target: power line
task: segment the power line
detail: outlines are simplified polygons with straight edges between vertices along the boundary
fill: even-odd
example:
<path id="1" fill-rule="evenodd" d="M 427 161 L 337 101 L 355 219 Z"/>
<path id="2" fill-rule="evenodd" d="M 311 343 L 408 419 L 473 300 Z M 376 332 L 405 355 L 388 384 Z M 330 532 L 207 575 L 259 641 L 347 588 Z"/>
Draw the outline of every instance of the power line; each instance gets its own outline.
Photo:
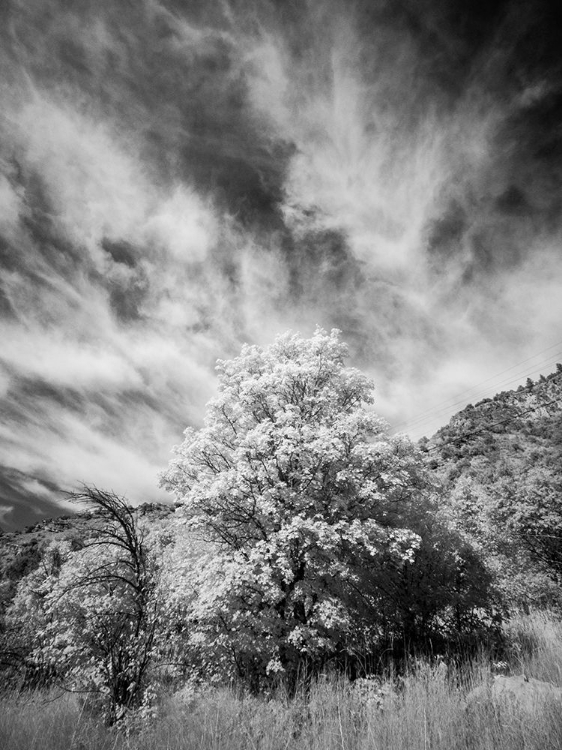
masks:
<path id="1" fill-rule="evenodd" d="M 406 428 L 401 430 L 402 432 L 414 429 L 421 429 L 425 424 L 429 424 L 448 412 L 449 412 L 456 406 L 465 406 L 468 396 L 460 400 L 433 410 L 429 410 L 410 421 L 406 423 Z M 545 369 L 550 368 L 562 358 L 562 352 L 555 354 L 553 359 L 538 363 L 533 370 L 519 373 L 515 376 L 498 382 L 494 387 L 496 393 L 501 389 L 512 386 L 526 378 L 529 379 L 543 374 Z M 490 388 L 472 394 L 472 400 L 488 396 L 489 398 Z"/>
<path id="2" fill-rule="evenodd" d="M 466 394 L 481 387 L 481 386 L 494 380 L 501 375 L 517 368 L 550 350 L 562 346 L 562 341 L 549 346 L 545 349 L 540 351 L 528 358 L 507 368 L 463 391 L 450 398 L 454 399 L 461 398 L 461 401 L 457 401 L 453 403 L 449 403 L 451 399 L 441 402 L 421 413 L 411 421 L 402 422 L 398 424 L 398 428 L 405 424 L 410 425 L 418 421 L 425 415 L 430 415 L 434 413 L 435 407 L 437 407 L 437 411 L 445 410 L 453 407 L 459 403 L 463 402 Z M 556 361 L 557 357 L 562 356 L 562 352 L 555 355 L 549 354 L 548 361 L 554 356 Z M 537 363 L 537 367 L 542 367 L 547 366 L 547 362 Z M 496 387 L 506 383 L 499 383 Z M 525 377 L 524 372 L 520 377 Z M 516 379 L 520 379 L 518 375 Z"/>
<path id="3" fill-rule="evenodd" d="M 425 417 L 421 416 L 411 422 L 408 423 L 407 430 L 416 429 L 421 429 L 432 422 L 458 405 L 466 405 L 466 399 L 462 400 L 436 410 L 436 411 L 429 413 Z M 558 354 L 552 361 L 540 363 L 532 372 L 521 373 L 515 377 L 500 382 L 496 384 L 495 388 L 500 389 L 500 388 L 516 384 L 525 378 L 529 379 L 532 376 L 540 375 L 545 368 L 557 364 Z M 475 397 L 485 396 L 490 391 L 488 390 L 472 395 Z M 562 352 L 559 357 L 562 358 Z"/>
<path id="4" fill-rule="evenodd" d="M 432 446 L 424 451 L 428 453 L 454 443 L 460 442 L 464 442 L 466 439 L 479 434 L 490 431 L 491 428 L 513 421 L 514 417 L 512 416 L 493 423 L 474 431 L 462 433 L 459 435 L 449 440 Z M 533 412 L 559 402 L 562 398 L 561 396 L 518 413 L 516 418 L 519 418 Z M 528 388 L 524 390 L 532 391 L 532 388 Z"/>
<path id="5" fill-rule="evenodd" d="M 450 410 L 459 405 L 466 405 L 468 397 L 468 392 L 463 398 L 454 402 L 445 404 L 439 408 L 428 410 L 419 415 L 413 420 L 403 423 L 407 425 L 407 429 L 422 425 L 427 422 L 432 421 L 440 415 Z M 553 359 L 539 363 L 532 371 L 522 372 L 513 377 L 508 378 L 498 382 L 494 387 L 495 390 L 517 383 L 526 378 L 540 374 L 546 368 L 556 364 L 558 359 L 562 357 L 562 352 Z M 473 400 L 489 393 L 491 389 L 487 389 L 478 391 L 470 396 Z"/>

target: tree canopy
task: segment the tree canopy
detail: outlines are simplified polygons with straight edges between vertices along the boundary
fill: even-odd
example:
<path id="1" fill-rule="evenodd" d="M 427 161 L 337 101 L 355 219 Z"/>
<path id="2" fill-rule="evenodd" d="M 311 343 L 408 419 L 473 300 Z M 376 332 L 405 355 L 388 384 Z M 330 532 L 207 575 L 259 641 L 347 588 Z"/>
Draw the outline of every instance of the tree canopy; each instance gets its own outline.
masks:
<path id="1" fill-rule="evenodd" d="M 346 348 L 335 329 L 330 334 L 319 328 L 310 340 L 291 333 L 280 335 L 268 349 L 247 345 L 236 359 L 218 362 L 219 394 L 209 403 L 204 426 L 199 430 L 188 428 L 161 484 L 176 495 L 190 528 L 215 545 L 210 560 L 199 570 L 200 580 L 192 617 L 201 650 L 210 654 L 209 665 L 229 661 L 241 675 L 288 673 L 338 655 L 354 653 L 360 643 L 379 638 L 389 629 L 388 614 L 407 613 L 413 600 L 400 601 L 404 587 L 400 584 L 419 557 L 428 509 L 427 481 L 420 456 L 407 437 L 389 436 L 385 423 L 373 412 L 373 383 L 356 369 L 345 367 Z M 424 615 L 431 620 L 435 609 Z"/>

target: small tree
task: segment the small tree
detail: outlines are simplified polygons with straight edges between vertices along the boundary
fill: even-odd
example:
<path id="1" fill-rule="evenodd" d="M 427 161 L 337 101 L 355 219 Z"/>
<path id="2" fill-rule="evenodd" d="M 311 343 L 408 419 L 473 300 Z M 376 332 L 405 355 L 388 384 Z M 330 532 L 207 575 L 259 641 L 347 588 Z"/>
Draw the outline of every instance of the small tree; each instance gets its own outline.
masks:
<path id="1" fill-rule="evenodd" d="M 192 609 L 193 636 L 210 666 L 225 665 L 255 685 L 267 674 L 279 672 L 291 677 L 336 655 L 352 655 L 389 628 L 380 618 L 395 593 L 386 587 L 384 570 L 400 571 L 413 562 L 421 541 L 415 525 L 427 512 L 426 479 L 419 454 L 405 437 L 389 437 L 384 422 L 371 411 L 373 384 L 358 371 L 344 366 L 346 350 L 335 330 L 329 334 L 319 328 L 310 340 L 285 333 L 268 349 L 245 345 L 239 358 L 218 362 L 219 395 L 209 403 L 204 428 L 188 430 L 161 482 L 181 503 L 190 527 L 216 546 L 212 557 L 200 570 L 199 592 Z"/>
<path id="2" fill-rule="evenodd" d="M 137 708 L 145 698 L 149 669 L 161 645 L 160 641 L 168 623 L 164 615 L 165 601 L 159 585 L 160 567 L 158 556 L 150 548 L 137 518 L 125 500 L 113 493 L 87 487 L 73 498 L 94 509 L 91 535 L 82 549 L 72 552 L 69 544 L 55 545 L 48 549 L 42 564 L 20 584 L 16 597 L 8 613 L 8 618 L 22 627 L 32 628 L 33 656 L 35 663 L 62 685 L 70 689 L 95 693 L 100 697 L 109 723 L 117 721 L 130 709 Z"/>

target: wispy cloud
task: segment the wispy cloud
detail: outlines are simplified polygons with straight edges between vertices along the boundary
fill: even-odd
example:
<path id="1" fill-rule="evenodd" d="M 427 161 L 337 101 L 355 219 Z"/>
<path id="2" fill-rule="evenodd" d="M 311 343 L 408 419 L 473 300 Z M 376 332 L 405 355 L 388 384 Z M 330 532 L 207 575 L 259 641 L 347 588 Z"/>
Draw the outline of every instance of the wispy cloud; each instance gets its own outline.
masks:
<path id="1" fill-rule="evenodd" d="M 106 1 L 70 5 L 53 0 L 37 5 L 11 0 L 0 35 L 4 110 L 0 122 L 0 335 L 0 395 L 4 414 L 0 460 L 6 469 L 1 505 L 21 507 L 28 495 L 39 512 L 51 512 L 59 488 L 90 481 L 142 500 L 158 496 L 154 478 L 186 424 L 199 424 L 215 385 L 214 361 L 237 353 L 243 340 L 265 344 L 288 327 L 311 333 L 316 324 L 341 327 L 356 363 L 376 379 L 379 410 L 395 424 L 405 424 L 422 410 L 558 340 L 562 179 L 559 123 L 561 91 L 557 76 L 555 23 L 514 3 L 475 10 L 460 0 L 447 12 L 440 3 L 347 3 L 324 0 L 283 4 L 237 0 L 182 4 L 152 0 L 126 5 Z M 4 525 L 16 523 L 14 511 L 4 511 Z M 535 54 L 533 39 L 542 38 L 543 54 Z"/>

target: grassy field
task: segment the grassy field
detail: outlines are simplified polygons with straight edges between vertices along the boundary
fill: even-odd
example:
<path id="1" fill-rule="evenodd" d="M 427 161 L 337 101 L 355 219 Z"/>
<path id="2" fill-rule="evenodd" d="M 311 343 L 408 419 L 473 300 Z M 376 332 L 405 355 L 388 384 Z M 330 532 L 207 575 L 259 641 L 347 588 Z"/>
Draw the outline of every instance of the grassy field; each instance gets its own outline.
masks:
<path id="1" fill-rule="evenodd" d="M 410 672 L 398 681 L 363 680 L 353 683 L 340 679 L 322 678 L 308 692 L 288 701 L 282 694 L 267 699 L 243 696 L 230 689 L 195 691 L 185 689 L 162 699 L 157 718 L 128 735 L 106 728 L 82 710 L 76 696 L 46 693 L 3 696 L 0 705 L 0 746 L 6 750 L 190 750 L 452 750 L 542 750 L 562 748 L 562 713 L 558 704 L 545 705 L 540 714 L 526 715 L 509 707 L 483 707 L 467 712 L 465 698 L 469 689 L 484 682 L 498 669 L 511 674 L 524 674 L 562 686 L 562 623 L 550 615 L 538 614 L 513 619 L 507 626 L 511 647 L 506 663 L 494 666 L 484 655 L 476 662 L 458 669 L 441 665 L 413 664 Z"/>

